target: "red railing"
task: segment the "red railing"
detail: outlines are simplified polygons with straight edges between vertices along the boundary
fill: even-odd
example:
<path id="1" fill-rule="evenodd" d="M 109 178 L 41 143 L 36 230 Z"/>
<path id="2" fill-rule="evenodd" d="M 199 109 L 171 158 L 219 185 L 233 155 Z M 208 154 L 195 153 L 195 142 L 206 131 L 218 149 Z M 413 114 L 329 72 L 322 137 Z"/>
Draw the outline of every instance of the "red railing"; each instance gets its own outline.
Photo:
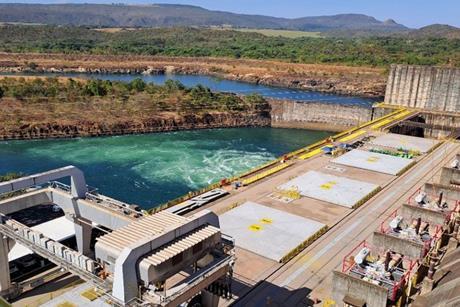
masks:
<path id="1" fill-rule="evenodd" d="M 390 220 L 395 218 L 398 214 L 399 209 L 395 209 L 397 210 L 393 211 L 385 220 L 384 219 L 380 225 L 380 232 L 385 234 L 389 232 L 389 226 L 384 226 L 387 225 L 388 225 Z"/>
<path id="2" fill-rule="evenodd" d="M 417 189 L 414 193 L 409 196 L 407 203 L 410 205 L 412 205 L 412 202 L 416 196 L 417 195 L 421 192 L 421 187 Z"/>
<path id="3" fill-rule="evenodd" d="M 449 212 L 446 217 L 446 221 L 445 219 L 446 224 L 450 222 L 451 219 L 455 212 L 456 213 L 460 211 L 460 200 L 457 200 L 455 206 L 453 210 L 449 211 Z"/>
<path id="4" fill-rule="evenodd" d="M 446 222 L 449 222 L 453 213 L 459 211 L 460 209 L 460 200 L 456 200 L 447 198 L 444 195 L 444 199 L 448 204 L 450 203 L 454 203 L 455 204 L 453 210 L 448 210 L 444 213 L 446 217 Z M 410 195 L 407 201 L 407 204 L 413 206 L 417 206 L 416 202 L 415 201 L 415 197 L 423 190 L 420 188 Z M 427 194 L 428 199 L 430 199 L 430 201 L 436 201 L 439 196 L 440 195 L 432 194 Z"/>
<path id="5" fill-rule="evenodd" d="M 441 236 L 443 229 L 442 225 L 435 225 L 435 231 L 430 240 L 425 241 L 424 244 L 425 245 L 424 250 L 422 257 L 422 259 L 427 252 L 428 252 L 432 245 L 432 243 L 436 242 Z M 380 232 L 384 234 L 386 234 L 390 233 L 390 228 L 389 224 L 391 220 L 395 218 L 398 214 L 399 209 L 397 209 L 391 213 L 380 225 Z"/>
<path id="6" fill-rule="evenodd" d="M 416 260 L 409 259 L 403 256 L 401 260 L 403 264 L 403 268 L 405 272 L 399 281 L 390 286 L 388 291 L 389 298 L 391 301 L 395 301 L 399 291 L 404 288 L 408 281 L 414 269 L 418 263 Z M 345 273 L 352 269 L 355 264 L 354 258 L 352 256 L 359 250 L 363 248 L 369 248 L 371 251 L 371 256 L 376 254 L 382 255 L 385 251 L 379 249 L 370 245 L 366 240 L 364 240 L 351 250 L 348 254 L 344 256 L 342 263 L 342 272 Z"/>
<path id="7" fill-rule="evenodd" d="M 342 272 L 344 273 L 351 269 L 355 263 L 354 258 L 352 260 L 351 255 L 353 254 L 359 249 L 365 248 L 365 247 L 369 248 L 369 244 L 365 241 L 367 240 L 364 240 L 346 255 L 344 257 L 342 263 Z"/>
<path id="8" fill-rule="evenodd" d="M 415 261 L 409 260 L 409 267 L 399 281 L 393 285 L 393 287 L 390 291 L 390 295 L 389 299 L 394 302 L 399 291 L 400 290 L 404 288 L 404 287 L 407 283 L 411 275 L 411 274 L 417 263 L 417 261 Z"/>

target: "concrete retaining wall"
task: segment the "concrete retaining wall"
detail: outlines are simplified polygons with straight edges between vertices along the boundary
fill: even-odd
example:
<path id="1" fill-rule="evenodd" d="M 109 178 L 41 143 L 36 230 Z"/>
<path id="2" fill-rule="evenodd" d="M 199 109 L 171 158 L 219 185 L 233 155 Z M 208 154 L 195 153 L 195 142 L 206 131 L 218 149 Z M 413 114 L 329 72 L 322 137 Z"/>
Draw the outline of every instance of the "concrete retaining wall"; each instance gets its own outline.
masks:
<path id="1" fill-rule="evenodd" d="M 445 215 L 441 212 L 428 209 L 420 207 L 404 204 L 402 207 L 401 214 L 406 220 L 411 220 L 416 219 L 420 217 L 423 221 L 428 223 L 431 225 L 443 225 L 445 220 Z"/>
<path id="2" fill-rule="evenodd" d="M 443 167 L 441 173 L 441 177 L 440 184 L 445 185 L 455 184 L 458 185 L 460 184 L 460 170 L 458 169 Z"/>
<path id="3" fill-rule="evenodd" d="M 284 100 L 269 100 L 271 107 L 271 127 L 296 128 L 335 131 L 342 131 L 371 120 L 373 112 L 372 108 L 354 105 L 345 105 L 317 102 L 304 102 Z"/>
<path id="4" fill-rule="evenodd" d="M 460 199 L 460 189 L 457 189 L 451 186 L 449 186 L 438 184 L 426 183 L 423 190 L 429 195 L 439 195 L 440 192 L 443 192 L 444 197 L 448 199 Z"/>
<path id="5" fill-rule="evenodd" d="M 410 107 L 442 111 L 456 112 L 460 111 L 460 68 L 449 68 L 402 65 L 392 65 L 388 79 L 385 98 L 385 103 Z"/>
<path id="6" fill-rule="evenodd" d="M 337 306 L 344 306 L 343 299 L 347 295 L 356 299 L 365 301 L 367 307 L 385 307 L 387 303 L 388 290 L 386 288 L 376 285 L 337 271 L 333 271 L 333 300 L 336 302 Z"/>
<path id="7" fill-rule="evenodd" d="M 421 243 L 414 242 L 410 240 L 399 238 L 389 235 L 378 232 L 374 232 L 373 237 L 373 244 L 380 247 L 385 249 L 385 250 L 389 249 L 397 253 L 399 253 L 413 259 L 418 259 L 423 256 L 424 245 Z"/>

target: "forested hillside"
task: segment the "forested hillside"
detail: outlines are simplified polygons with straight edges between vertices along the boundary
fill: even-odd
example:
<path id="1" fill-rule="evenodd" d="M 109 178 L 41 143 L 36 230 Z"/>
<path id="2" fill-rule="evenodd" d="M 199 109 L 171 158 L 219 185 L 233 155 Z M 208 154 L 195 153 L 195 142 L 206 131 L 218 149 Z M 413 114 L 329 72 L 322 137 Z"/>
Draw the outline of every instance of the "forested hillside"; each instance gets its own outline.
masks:
<path id="1" fill-rule="evenodd" d="M 175 28 L 103 31 L 84 27 L 0 25 L 0 52 L 41 52 L 98 54 L 117 55 L 121 54 L 208 57 L 218 57 L 260 59 L 274 59 L 297 63 L 329 63 L 355 65 L 385 66 L 391 63 L 400 63 L 430 65 L 445 65 L 460 66 L 460 39 L 395 37 L 339 38 L 324 38 L 306 37 L 294 38 L 265 36 L 261 34 L 228 30 L 214 30 L 198 28 Z"/>

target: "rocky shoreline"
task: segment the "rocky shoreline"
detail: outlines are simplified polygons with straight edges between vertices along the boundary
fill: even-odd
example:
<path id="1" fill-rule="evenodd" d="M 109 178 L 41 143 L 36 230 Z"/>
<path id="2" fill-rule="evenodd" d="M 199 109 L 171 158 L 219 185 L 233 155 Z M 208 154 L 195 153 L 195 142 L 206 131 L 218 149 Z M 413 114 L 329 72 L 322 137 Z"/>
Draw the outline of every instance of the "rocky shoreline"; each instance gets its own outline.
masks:
<path id="1" fill-rule="evenodd" d="M 14 129 L 3 129 L 0 127 L 0 141 L 17 140 L 50 139 L 85 137 L 93 137 L 151 133 L 204 129 L 223 128 L 250 127 L 266 127 L 270 126 L 270 115 L 266 113 L 262 112 L 253 114 L 227 113 L 209 113 L 201 115 L 191 115 L 150 118 L 134 121 L 122 121 L 111 123 L 88 121 L 82 120 L 75 122 L 62 123 L 54 122 L 26 124 Z"/>
<path id="2" fill-rule="evenodd" d="M 196 75 L 207 75 L 229 80 L 246 82 L 271 86 L 285 87 L 330 93 L 376 98 L 383 97 L 385 88 L 385 79 L 384 72 L 378 69 L 320 65 L 294 64 L 281 62 L 204 58 L 170 58 L 166 57 L 118 56 L 82 55 L 20 54 L 0 53 L 0 73 L 81 73 L 102 74 L 106 73 L 127 74 L 164 74 L 168 73 Z"/>

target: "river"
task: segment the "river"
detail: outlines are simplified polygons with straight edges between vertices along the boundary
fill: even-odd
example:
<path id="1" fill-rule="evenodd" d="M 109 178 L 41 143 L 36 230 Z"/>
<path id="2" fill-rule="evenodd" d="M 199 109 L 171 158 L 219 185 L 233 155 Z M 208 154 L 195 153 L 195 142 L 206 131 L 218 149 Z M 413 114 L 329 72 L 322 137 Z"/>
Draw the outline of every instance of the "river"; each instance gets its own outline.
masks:
<path id="1" fill-rule="evenodd" d="M 138 204 L 144 208 L 150 208 L 224 178 L 241 173 L 301 147 L 327 137 L 331 133 L 305 130 L 266 128 L 233 128 L 223 129 L 173 132 L 169 133 L 55 140 L 17 141 L 0 142 L 0 174 L 11 172 L 21 172 L 25 174 L 32 174 L 72 164 L 82 169 L 85 173 L 88 184 L 97 188 L 104 194 L 126 202 Z"/>
<path id="2" fill-rule="evenodd" d="M 99 74 L 77 73 L 28 73 L 25 75 L 35 76 L 64 77 L 101 79 L 115 81 L 130 81 L 136 78 L 141 78 L 146 82 L 152 82 L 158 84 L 163 84 L 166 80 L 170 79 L 179 81 L 188 87 L 192 87 L 198 84 L 202 84 L 214 91 L 229 92 L 240 94 L 248 94 L 257 93 L 265 97 L 279 99 L 286 99 L 302 101 L 310 101 L 323 102 L 337 104 L 350 104 L 370 107 L 378 99 L 341 95 L 296 89 L 269 86 L 244 82 L 222 79 L 214 77 L 202 75 L 191 75 L 169 74 L 152 75 L 130 74 Z M 1 74 L 4 75 L 18 75 L 16 74 Z"/>
<path id="3" fill-rule="evenodd" d="M 21 172 L 25 174 L 31 174 L 71 164 L 80 167 L 85 173 L 89 185 L 99 188 L 101 193 L 131 203 L 139 204 L 144 208 L 150 208 L 191 191 L 201 188 L 220 179 L 241 173 L 286 153 L 327 137 L 331 133 L 304 130 L 265 128 L 236 128 L 226 129 L 175 132 L 171 133 L 76 139 L 0 142 L 0 174 L 11 172 Z M 369 106 L 375 101 L 372 99 L 265 86 L 198 75 L 139 75 L 117 74 L 46 73 L 28 75 L 50 76 L 64 76 L 78 78 L 93 78 L 122 81 L 128 81 L 140 77 L 147 82 L 162 84 L 168 79 L 177 80 L 189 87 L 201 84 L 214 90 L 242 94 L 258 93 L 266 97 L 304 101 L 320 101 L 333 103 Z"/>

